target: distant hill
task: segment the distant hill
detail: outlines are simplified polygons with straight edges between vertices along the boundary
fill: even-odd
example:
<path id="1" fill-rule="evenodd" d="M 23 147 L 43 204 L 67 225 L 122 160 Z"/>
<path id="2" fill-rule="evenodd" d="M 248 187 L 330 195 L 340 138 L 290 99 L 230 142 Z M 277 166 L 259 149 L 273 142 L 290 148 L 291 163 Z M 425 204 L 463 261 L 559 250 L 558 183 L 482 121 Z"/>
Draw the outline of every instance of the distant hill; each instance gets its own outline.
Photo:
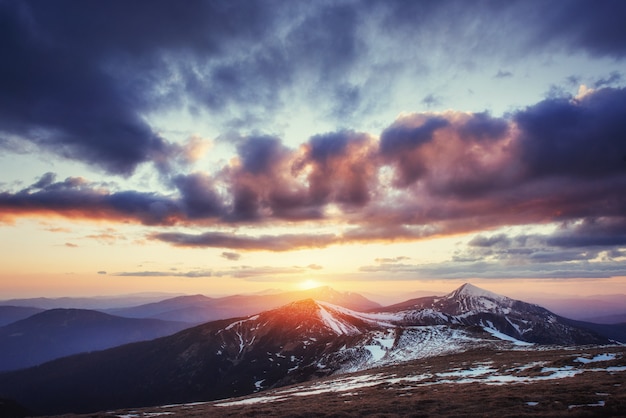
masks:
<path id="1" fill-rule="evenodd" d="M 212 298 L 202 295 L 182 296 L 144 305 L 128 308 L 106 310 L 107 313 L 130 318 L 152 318 L 175 321 L 182 321 L 197 324 L 222 319 L 250 315 L 279 307 L 294 301 L 310 298 L 331 303 L 358 311 L 364 311 L 380 307 L 377 303 L 370 300 L 357 293 L 349 292 L 339 292 L 327 286 L 325 286 L 303 291 L 285 292 L 273 294 L 236 295 L 218 298 Z"/>
<path id="2" fill-rule="evenodd" d="M 613 295 L 596 295 L 584 297 L 570 297 L 538 296 L 532 297 L 531 301 L 540 305 L 563 317 L 591 322 L 608 323 L 612 323 L 625 322 L 620 320 L 606 322 L 603 318 L 618 315 L 626 315 L 626 294 L 615 294 Z"/>
<path id="3" fill-rule="evenodd" d="M 0 327 L 10 324 L 19 320 L 21 320 L 43 311 L 43 309 L 31 307 L 13 306 L 0 306 Z"/>
<path id="4" fill-rule="evenodd" d="M 46 310 L 59 308 L 92 309 L 96 310 L 126 307 L 154 302 L 181 295 L 180 294 L 164 293 L 140 293 L 131 295 L 111 296 L 81 297 L 71 297 L 49 298 L 44 297 L 0 300 L 0 306 L 12 306 L 33 307 Z"/>
<path id="5" fill-rule="evenodd" d="M 622 314 L 617 314 L 605 316 L 586 318 L 585 317 L 584 321 L 589 322 L 600 324 L 626 324 L 626 313 L 620 313 Z"/>
<path id="6" fill-rule="evenodd" d="M 188 327 L 188 324 L 151 319 L 132 319 L 113 316 L 96 311 L 73 309 L 55 309 L 41 312 L 22 320 L 10 324 L 0 328 L 0 371 L 13 370 L 37 365 L 57 358 L 79 353 L 105 349 L 132 342 L 147 340 L 169 335 Z"/>
<path id="7" fill-rule="evenodd" d="M 305 299 L 251 316 L 210 322 L 158 339 L 126 345 L 103 351 L 64 358 L 34 368 L 0 374 L 0 393 L 39 413 L 89 412 L 116 408 L 203 401 L 233 397 L 338 373 L 351 372 L 452 353 L 474 350 L 505 350 L 515 347 L 519 350 L 537 350 L 537 344 L 566 345 L 610 344 L 609 340 L 589 330 L 563 321 L 560 317 L 538 306 L 518 301 L 466 284 L 446 296 L 418 299 L 419 303 L 377 309 L 373 312 L 359 312 L 326 302 Z"/>

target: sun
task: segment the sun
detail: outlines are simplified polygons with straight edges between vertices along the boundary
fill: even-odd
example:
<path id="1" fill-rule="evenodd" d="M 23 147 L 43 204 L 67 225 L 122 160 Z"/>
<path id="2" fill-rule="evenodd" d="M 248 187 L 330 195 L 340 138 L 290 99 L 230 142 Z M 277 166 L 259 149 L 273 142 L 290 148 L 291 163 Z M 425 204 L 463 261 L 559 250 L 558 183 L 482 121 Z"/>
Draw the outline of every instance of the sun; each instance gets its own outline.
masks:
<path id="1" fill-rule="evenodd" d="M 307 279 L 299 283 L 298 286 L 301 290 L 307 290 L 319 287 L 323 284 L 315 280 L 311 279 Z"/>

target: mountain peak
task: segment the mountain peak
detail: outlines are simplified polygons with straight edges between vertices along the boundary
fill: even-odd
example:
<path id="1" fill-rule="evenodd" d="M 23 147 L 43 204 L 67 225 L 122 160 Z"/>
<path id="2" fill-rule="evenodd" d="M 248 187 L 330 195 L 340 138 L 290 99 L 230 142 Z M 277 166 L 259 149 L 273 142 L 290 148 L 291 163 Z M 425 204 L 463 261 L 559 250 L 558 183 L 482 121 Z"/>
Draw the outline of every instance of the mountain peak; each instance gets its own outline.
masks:
<path id="1" fill-rule="evenodd" d="M 354 316 L 355 312 L 350 311 L 349 309 L 340 307 L 327 302 L 322 302 L 309 298 L 294 302 L 272 311 L 267 312 L 273 316 L 279 318 L 279 323 L 286 324 L 292 324 L 294 329 L 320 329 L 320 327 L 335 334 L 340 335 L 344 334 L 349 335 L 357 334 L 361 333 L 359 326 L 365 326 L 362 320 Z"/>
<path id="2" fill-rule="evenodd" d="M 461 286 L 446 296 L 449 299 L 459 297 L 484 298 L 495 300 L 499 300 L 506 299 L 506 297 L 497 294 L 484 289 L 478 287 L 470 283 L 466 283 Z"/>

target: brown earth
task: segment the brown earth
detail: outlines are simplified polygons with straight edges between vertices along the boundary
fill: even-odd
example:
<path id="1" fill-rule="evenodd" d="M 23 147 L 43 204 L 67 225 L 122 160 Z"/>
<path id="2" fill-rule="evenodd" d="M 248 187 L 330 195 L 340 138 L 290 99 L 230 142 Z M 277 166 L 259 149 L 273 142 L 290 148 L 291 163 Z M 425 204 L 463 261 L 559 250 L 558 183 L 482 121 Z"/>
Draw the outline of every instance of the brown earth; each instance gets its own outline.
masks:
<path id="1" fill-rule="evenodd" d="M 488 417 L 565 416 L 570 417 L 603 416 L 626 417 L 626 369 L 626 347 L 591 347 L 566 349 L 511 351 L 476 351 L 437 357 L 346 375 L 341 375 L 292 386 L 263 391 L 246 397 L 204 403 L 122 410 L 83 415 L 63 415 L 69 417 L 109 418 L 118 416 L 131 417 L 352 417 Z M 575 376 L 545 380 L 534 380 L 529 383 L 490 384 L 483 382 L 462 383 L 463 377 L 454 374 L 485 365 L 499 375 L 523 379 L 549 376 L 551 368 L 580 371 Z M 379 379 L 380 383 L 370 387 L 340 388 L 339 379 L 358 379 L 360 375 L 364 379 Z M 612 352 L 614 358 L 587 363 L 575 360 L 580 357 L 588 358 Z M 305 392 L 321 389 L 324 393 L 310 394 Z M 444 378 L 436 374 L 454 372 Z M 422 376 L 421 380 L 410 380 L 416 376 Z M 393 381 L 385 381 L 387 377 L 397 379 Z"/>

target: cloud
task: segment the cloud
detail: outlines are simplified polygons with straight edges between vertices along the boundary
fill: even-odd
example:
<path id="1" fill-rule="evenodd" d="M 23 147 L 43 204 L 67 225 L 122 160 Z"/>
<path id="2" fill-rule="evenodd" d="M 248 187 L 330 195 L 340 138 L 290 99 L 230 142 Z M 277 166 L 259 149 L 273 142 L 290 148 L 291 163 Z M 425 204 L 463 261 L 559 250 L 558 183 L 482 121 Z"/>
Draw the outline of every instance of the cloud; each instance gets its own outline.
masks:
<path id="1" fill-rule="evenodd" d="M 429 58 L 429 52 L 440 47 L 447 55 L 441 61 L 449 65 L 467 65 L 477 56 L 521 59 L 531 52 L 561 50 L 620 58 L 626 55 L 624 22 L 626 7 L 621 1 L 604 0 L 598 4 L 580 0 L 564 3 L 524 2 L 467 4 L 451 0 L 428 4 L 399 1 L 358 1 L 338 4 L 331 2 L 281 2 L 279 14 L 273 2 L 223 1 L 190 1 L 184 9 L 173 10 L 169 1 L 134 2 L 110 1 L 88 6 L 77 1 L 64 0 L 56 4 L 28 1 L 1 3 L 0 23 L 4 63 L 0 84 L 4 105 L 0 105 L 0 145 L 15 150 L 32 148 L 99 168 L 109 173 L 129 176 L 142 164 L 152 162 L 163 172 L 171 172 L 173 163 L 192 164 L 208 145 L 192 137 L 181 146 L 165 136 L 153 121 L 158 112 L 178 111 L 209 116 L 226 126 L 245 125 L 246 132 L 260 131 L 276 120 L 275 114 L 290 114 L 292 105 L 308 107 L 318 116 L 347 120 L 354 115 L 373 116 L 394 97 L 389 82 L 399 75 L 415 77 L 415 72 L 438 72 L 440 65 Z M 246 170 L 262 169 L 260 150 L 239 151 Z M 440 95 L 436 91 L 423 98 L 429 107 L 438 103 Z M 619 81 L 619 75 L 613 74 L 606 80 L 598 80 L 597 88 Z M 385 138 L 383 150 L 401 144 Z M 501 69 L 496 76 L 508 76 L 508 72 Z M 429 137 L 428 123 L 422 135 Z M 242 209 L 240 216 L 253 216 Z M 71 15 L 58 10 L 72 10 Z"/>
<path id="2" fill-rule="evenodd" d="M 126 272 L 120 272 L 111 274 L 112 276 L 129 277 L 179 277 L 198 278 L 213 277 L 214 275 L 213 271 L 201 270 L 196 271 L 179 272 L 171 271 L 148 271 Z"/>
<path id="3" fill-rule="evenodd" d="M 411 265 L 398 264 L 388 265 L 365 266 L 360 268 L 360 272 L 380 276 L 381 274 L 388 279 L 392 273 L 394 280 L 406 280 L 477 279 L 520 279 L 529 278 L 552 279 L 605 278 L 618 277 L 626 275 L 626 270 L 622 264 L 601 262 L 593 264 L 582 262 L 561 263 L 557 265 L 546 266 L 545 264 L 505 265 L 496 263 L 476 262 L 457 263 L 446 263 Z"/>
<path id="4" fill-rule="evenodd" d="M 509 78 L 513 76 L 513 73 L 509 71 L 498 70 L 498 71 L 494 76 L 493 78 L 500 79 Z"/>
<path id="5" fill-rule="evenodd" d="M 514 120 L 521 132 L 519 140 L 520 150 L 520 157 L 527 167 L 529 176 L 566 176 L 589 179 L 623 173 L 625 164 L 623 158 L 626 154 L 626 143 L 617 139 L 626 131 L 626 89 L 617 89 L 605 88 L 586 95 L 577 100 L 555 99 L 548 99 L 515 114 Z"/>
<path id="6" fill-rule="evenodd" d="M 409 260 L 410 258 L 411 257 L 401 256 L 397 256 L 399 257 L 387 258 L 377 258 L 374 260 L 376 263 L 383 264 L 393 264 L 398 263 L 402 261 Z"/>
<path id="7" fill-rule="evenodd" d="M 618 72 L 612 72 L 608 77 L 604 78 L 598 80 L 593 84 L 594 88 L 599 88 L 607 86 L 613 85 L 623 80 L 622 74 Z"/>
<path id="8" fill-rule="evenodd" d="M 239 267 L 234 267 L 228 270 L 218 272 L 217 275 L 228 276 L 241 279 L 257 281 L 273 281 L 278 280 L 276 276 L 291 275 L 299 275 L 306 272 L 307 268 L 298 266 L 288 267 L 282 267 L 260 266 L 256 267 L 248 266 L 241 266 Z"/>
<path id="9" fill-rule="evenodd" d="M 77 248 L 78 246 L 78 245 L 71 243 L 68 242 L 64 244 L 66 247 L 73 248 Z"/>
<path id="10" fill-rule="evenodd" d="M 252 40 L 252 33 L 263 33 L 267 24 L 268 10 L 255 5 L 220 2 L 191 1 L 184 9 L 173 11 L 167 1 L 152 1 L 146 14 L 145 5 L 114 1 L 90 6 L 74 1 L 64 1 L 56 5 L 27 2 L 3 2 L 0 11 L 0 22 L 4 62 L 0 90 L 8 106 L 0 106 L 0 132 L 16 135 L 51 153 L 95 165 L 110 173 L 129 175 L 143 162 L 163 160 L 172 151 L 170 143 L 162 137 L 145 121 L 144 116 L 155 108 L 179 105 L 181 89 L 171 83 L 179 69 L 171 67 L 170 57 L 185 50 L 199 56 L 210 57 L 221 54 L 220 49 L 244 39 Z M 73 10 L 71 14 L 59 13 L 60 9 Z M 223 80 L 217 86 L 227 85 L 229 81 Z M 225 90 L 222 97 L 227 97 L 229 92 Z"/>
<path id="11" fill-rule="evenodd" d="M 190 220 L 199 219 L 218 218 L 224 215 L 225 210 L 222 197 L 218 193 L 216 189 L 215 180 L 205 173 L 198 172 L 187 175 L 180 175 L 175 177 L 173 182 L 180 193 L 180 204 L 181 208 Z"/>
<path id="12" fill-rule="evenodd" d="M 554 234 L 548 239 L 548 244 L 555 246 L 568 248 L 577 247 L 615 247 L 626 246 L 626 217 L 620 216 L 612 217 L 593 217 L 585 218 L 581 221 L 574 224 L 565 224 Z"/>
<path id="13" fill-rule="evenodd" d="M 341 243 L 410 241 L 438 235 L 465 233 L 509 225 L 542 224 L 555 222 L 594 223 L 607 235 L 601 238 L 620 246 L 626 204 L 622 196 L 626 184 L 626 96 L 625 88 L 601 88 L 577 97 L 547 99 L 499 118 L 486 113 L 453 112 L 403 114 L 381 131 L 380 136 L 346 129 L 312 136 L 296 149 L 285 146 L 279 137 L 258 135 L 238 136 L 238 155 L 211 174 L 201 171 L 171 177 L 171 194 L 148 193 L 134 190 L 116 191 L 82 178 L 70 177 L 58 182 L 54 173 L 47 173 L 20 191 L 0 191 L 0 208 L 3 219 L 25 216 L 56 214 L 70 218 L 139 223 L 148 226 L 180 226 L 179 232 L 148 232 L 148 238 L 178 246 L 280 251 L 304 248 L 320 248 Z M 310 225 L 312 220 L 318 225 L 339 225 L 338 231 L 328 234 L 325 229 L 283 235 L 185 231 L 183 227 L 233 228 L 238 226 L 262 228 L 280 225 Z M 600 239 L 581 226 L 589 239 Z"/>
<path id="14" fill-rule="evenodd" d="M 104 244 L 113 245 L 116 241 L 120 240 L 124 240 L 127 238 L 123 235 L 115 233 L 115 230 L 111 228 L 107 228 L 104 232 L 102 232 L 95 234 L 86 235 L 85 238 L 92 239 Z"/>
<path id="15" fill-rule="evenodd" d="M 71 177 L 59 182 L 55 182 L 48 172 L 33 185 L 15 193 L 5 192 L 0 192 L 0 205 L 6 217 L 30 215 L 42 215 L 57 214 L 65 217 L 99 220 L 126 221 L 130 220 L 148 225 L 161 224 L 170 224 L 181 217 L 181 210 L 178 203 L 169 198 L 152 193 L 147 193 L 132 191 L 111 192 L 81 178 Z"/>
<path id="16" fill-rule="evenodd" d="M 428 94 L 428 95 L 424 97 L 421 101 L 421 103 L 425 105 L 428 109 L 429 108 L 440 105 L 442 100 L 438 97 L 432 94 Z"/>
<path id="17" fill-rule="evenodd" d="M 244 250 L 263 250 L 279 252 L 307 248 L 322 248 L 337 242 L 339 240 L 337 236 L 332 234 L 317 234 L 313 235 L 301 234 L 268 235 L 254 236 L 228 234 L 224 233 L 210 232 L 199 234 L 191 234 L 171 232 L 149 234 L 149 239 L 165 242 L 180 247 L 202 247 L 225 248 Z"/>
<path id="18" fill-rule="evenodd" d="M 97 274 L 100 275 L 105 275 L 108 273 L 105 271 L 98 271 Z"/>
<path id="19" fill-rule="evenodd" d="M 531 39 L 533 47 L 548 47 L 554 45 L 560 45 L 573 52 L 584 51 L 593 56 L 607 56 L 618 58 L 626 56 L 626 47 L 622 41 L 626 38 L 626 30 L 621 23 L 626 16 L 626 5 L 618 0 L 604 0 L 598 3 L 593 3 L 582 0 L 577 0 L 567 4 L 555 3 L 533 15 L 527 15 L 526 18 L 534 18 L 535 22 L 527 22 L 535 31 Z"/>
<path id="20" fill-rule="evenodd" d="M 524 278 L 604 278 L 622 276 L 626 273 L 623 262 L 626 253 L 626 249 L 619 247 L 626 245 L 623 224 L 623 219 L 602 219 L 602 220 L 565 223 L 550 234 L 512 235 L 501 233 L 476 235 L 465 246 L 456 250 L 451 259 L 440 263 L 420 264 L 399 263 L 396 259 L 376 259 L 376 265 L 362 266 L 359 271 L 376 275 L 385 274 L 392 274 L 401 279 L 419 278 L 426 279 L 497 278 L 507 279 Z"/>
<path id="21" fill-rule="evenodd" d="M 181 272 L 177 271 L 149 271 L 121 272 L 110 274 L 114 276 L 127 277 L 178 277 L 197 278 L 220 277 L 229 277 L 252 281 L 272 281 L 281 280 L 276 276 L 283 276 L 300 275 L 311 269 L 317 270 L 319 266 L 313 265 L 313 267 L 309 266 L 305 267 L 297 266 L 286 267 L 266 266 L 240 266 L 234 267 L 224 270 L 193 270 Z"/>
<path id="22" fill-rule="evenodd" d="M 222 252 L 220 256 L 228 260 L 235 261 L 239 260 L 241 258 L 241 254 L 233 252 Z"/>

